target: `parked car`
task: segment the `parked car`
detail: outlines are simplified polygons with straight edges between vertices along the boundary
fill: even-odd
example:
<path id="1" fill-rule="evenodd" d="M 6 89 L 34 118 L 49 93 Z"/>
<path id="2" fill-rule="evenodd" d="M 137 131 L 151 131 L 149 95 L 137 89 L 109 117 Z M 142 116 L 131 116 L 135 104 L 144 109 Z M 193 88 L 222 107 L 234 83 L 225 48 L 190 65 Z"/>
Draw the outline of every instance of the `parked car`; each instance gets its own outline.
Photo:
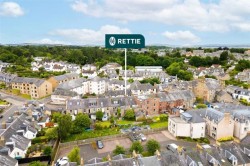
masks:
<path id="1" fill-rule="evenodd" d="M 104 148 L 104 145 L 101 140 L 97 140 L 96 142 L 98 149 L 100 149 Z"/>
<path id="2" fill-rule="evenodd" d="M 3 115 L 0 115 L 0 119 L 4 118 L 3 117 Z"/>
<path id="3" fill-rule="evenodd" d="M 142 141 L 146 141 L 147 139 L 145 135 L 141 133 L 140 132 L 139 136 L 141 140 Z"/>
<path id="4" fill-rule="evenodd" d="M 69 161 L 68 157 L 64 157 L 60 158 L 56 161 L 55 166 L 66 166 L 67 165 Z"/>
<path id="5" fill-rule="evenodd" d="M 132 142 L 139 141 L 141 140 L 140 136 L 134 132 L 130 134 L 129 133 L 129 138 L 130 138 Z"/>
<path id="6" fill-rule="evenodd" d="M 178 151 L 178 146 L 177 145 L 172 143 L 173 144 L 168 144 L 166 148 L 174 153 L 177 153 Z"/>

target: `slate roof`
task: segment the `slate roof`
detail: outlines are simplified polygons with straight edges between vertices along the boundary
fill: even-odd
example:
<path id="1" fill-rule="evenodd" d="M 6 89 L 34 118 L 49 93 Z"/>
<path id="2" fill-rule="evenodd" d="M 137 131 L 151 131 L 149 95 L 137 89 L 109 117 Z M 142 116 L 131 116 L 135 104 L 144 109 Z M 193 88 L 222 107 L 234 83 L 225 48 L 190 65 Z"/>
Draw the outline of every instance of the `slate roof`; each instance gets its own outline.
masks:
<path id="1" fill-rule="evenodd" d="M 58 86 L 57 89 L 70 90 L 77 88 L 82 86 L 82 83 L 88 81 L 84 78 L 79 78 L 77 79 L 71 80 L 63 83 Z"/>
<path id="2" fill-rule="evenodd" d="M 0 153 L 0 165 L 3 166 L 14 166 L 19 162 L 15 159 L 14 159 L 11 157 L 7 155 L 1 155 Z"/>
<path id="3" fill-rule="evenodd" d="M 187 101 L 194 98 L 194 94 L 189 90 L 182 90 L 178 91 L 175 91 L 166 93 L 162 92 L 163 93 L 157 93 L 156 96 L 160 98 L 160 101 L 165 101 L 169 102 L 171 101 L 182 100 L 180 99 Z"/>
<path id="4" fill-rule="evenodd" d="M 12 80 L 17 76 L 12 74 L 6 73 L 4 73 L 0 72 L 0 81 L 3 82 L 7 82 L 7 83 L 12 81 Z"/>
<path id="5" fill-rule="evenodd" d="M 12 81 L 12 83 L 21 83 L 34 84 L 39 87 L 39 86 L 45 82 L 47 80 L 35 78 L 20 77 L 15 77 Z"/>
<path id="6" fill-rule="evenodd" d="M 152 85 L 148 83 L 144 84 L 139 83 L 141 82 L 136 81 L 132 83 L 130 87 L 131 90 L 141 90 L 146 91 L 151 89 L 155 89 Z"/>
<path id="7" fill-rule="evenodd" d="M 53 93 L 52 95 L 58 95 L 65 96 L 69 96 L 73 97 L 78 95 L 76 92 L 68 90 L 60 89 L 56 89 Z"/>
<path id="8" fill-rule="evenodd" d="M 66 80 L 74 78 L 74 77 L 77 78 L 79 77 L 79 74 L 75 73 L 65 73 L 67 74 L 56 76 L 53 77 L 58 81 Z"/>
<path id="9" fill-rule="evenodd" d="M 113 97 L 124 96 L 125 94 L 124 90 L 119 90 L 115 91 L 108 91 L 104 94 L 107 96 Z M 127 90 L 127 96 L 131 96 L 131 90 L 127 89 L 126 92 Z"/>
<path id="10" fill-rule="evenodd" d="M 82 109 L 93 108 L 110 107 L 116 107 L 130 105 L 130 106 L 135 105 L 136 105 L 135 99 L 132 97 L 116 97 L 114 98 L 97 98 L 79 99 L 72 99 L 67 101 L 66 108 L 68 110 Z"/>

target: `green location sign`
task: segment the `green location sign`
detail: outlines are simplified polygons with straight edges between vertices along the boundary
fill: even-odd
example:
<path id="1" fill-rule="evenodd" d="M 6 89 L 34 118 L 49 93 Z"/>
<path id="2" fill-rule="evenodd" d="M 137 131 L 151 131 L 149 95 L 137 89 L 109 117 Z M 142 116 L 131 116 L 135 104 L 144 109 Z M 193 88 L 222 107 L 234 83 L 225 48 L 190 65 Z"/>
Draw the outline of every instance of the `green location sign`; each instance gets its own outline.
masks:
<path id="1" fill-rule="evenodd" d="M 145 39 L 143 35 L 139 34 L 106 34 L 105 37 L 105 47 L 108 48 L 135 48 L 137 49 L 141 48 L 145 48 Z"/>

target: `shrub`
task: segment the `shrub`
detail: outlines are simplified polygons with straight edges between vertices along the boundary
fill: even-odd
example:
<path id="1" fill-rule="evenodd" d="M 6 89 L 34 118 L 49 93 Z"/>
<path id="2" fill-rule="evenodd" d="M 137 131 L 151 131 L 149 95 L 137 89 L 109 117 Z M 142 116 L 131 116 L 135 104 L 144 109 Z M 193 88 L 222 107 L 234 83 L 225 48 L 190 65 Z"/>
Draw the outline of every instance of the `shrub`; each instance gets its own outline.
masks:
<path id="1" fill-rule="evenodd" d="M 196 108 L 200 109 L 201 108 L 207 108 L 207 105 L 203 104 L 198 104 L 197 103 Z"/>
<path id="2" fill-rule="evenodd" d="M 134 152 L 138 153 L 142 153 L 143 151 L 144 150 L 142 145 L 141 142 L 137 141 L 133 142 L 133 143 L 130 148 L 130 152 L 136 151 Z"/>
<path id="3" fill-rule="evenodd" d="M 115 149 L 114 148 L 113 153 L 114 155 L 125 154 L 125 148 L 122 146 L 117 145 Z"/>
<path id="4" fill-rule="evenodd" d="M 42 143 L 44 143 L 48 142 L 48 138 L 46 136 L 43 136 L 39 137 L 32 139 L 31 143 L 32 141 L 32 144 Z"/>
<path id="5" fill-rule="evenodd" d="M 50 156 L 52 152 L 52 150 L 51 146 L 46 146 L 43 150 L 43 154 L 47 156 Z"/>
<path id="6" fill-rule="evenodd" d="M 217 140 L 217 141 L 222 142 L 230 141 L 234 140 L 234 137 L 230 136 L 228 137 L 224 137 Z"/>
<path id="7" fill-rule="evenodd" d="M 160 150 L 160 146 L 159 142 L 155 141 L 157 140 L 152 139 L 148 141 L 146 145 L 147 149 L 147 151 L 148 151 L 150 155 L 154 155 L 154 154 L 156 150 Z"/>
<path id="8" fill-rule="evenodd" d="M 161 114 L 160 116 L 160 120 L 161 122 L 166 121 L 168 121 L 168 116 L 165 114 Z"/>
<path id="9" fill-rule="evenodd" d="M 77 162 L 78 166 L 80 163 L 80 151 L 79 147 L 74 147 L 70 152 L 68 155 L 69 161 L 73 162 Z"/>

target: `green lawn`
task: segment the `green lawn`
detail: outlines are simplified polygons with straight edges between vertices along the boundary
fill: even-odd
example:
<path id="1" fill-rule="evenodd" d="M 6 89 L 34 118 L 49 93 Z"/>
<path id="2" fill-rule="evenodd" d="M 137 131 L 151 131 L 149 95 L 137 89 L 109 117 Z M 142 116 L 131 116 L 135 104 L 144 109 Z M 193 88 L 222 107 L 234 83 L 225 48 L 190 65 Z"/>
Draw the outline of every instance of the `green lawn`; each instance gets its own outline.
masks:
<path id="1" fill-rule="evenodd" d="M 168 126 L 168 122 L 166 121 L 162 122 L 155 122 L 148 125 L 153 129 L 162 128 L 166 128 Z"/>
<path id="2" fill-rule="evenodd" d="M 110 121 L 105 121 L 103 122 L 97 122 L 96 124 L 103 126 L 101 127 L 105 127 L 109 128 L 111 124 Z"/>
<path id="3" fill-rule="evenodd" d="M 31 100 L 31 96 L 27 94 L 21 94 L 20 96 L 23 98 L 30 100 Z"/>
<path id="4" fill-rule="evenodd" d="M 115 122 L 119 125 L 124 125 L 133 124 L 135 122 L 133 121 L 122 120 L 118 120 Z"/>
<path id="5" fill-rule="evenodd" d="M 9 103 L 5 101 L 0 99 L 0 105 L 7 105 Z"/>
<path id="6" fill-rule="evenodd" d="M 61 142 L 67 142 L 79 140 L 82 140 L 90 138 L 103 137 L 101 136 L 115 135 L 120 133 L 119 129 L 115 128 L 110 129 L 97 130 L 89 131 L 84 131 L 83 133 L 77 134 L 72 135 L 74 134 L 72 134 L 67 138 Z"/>

